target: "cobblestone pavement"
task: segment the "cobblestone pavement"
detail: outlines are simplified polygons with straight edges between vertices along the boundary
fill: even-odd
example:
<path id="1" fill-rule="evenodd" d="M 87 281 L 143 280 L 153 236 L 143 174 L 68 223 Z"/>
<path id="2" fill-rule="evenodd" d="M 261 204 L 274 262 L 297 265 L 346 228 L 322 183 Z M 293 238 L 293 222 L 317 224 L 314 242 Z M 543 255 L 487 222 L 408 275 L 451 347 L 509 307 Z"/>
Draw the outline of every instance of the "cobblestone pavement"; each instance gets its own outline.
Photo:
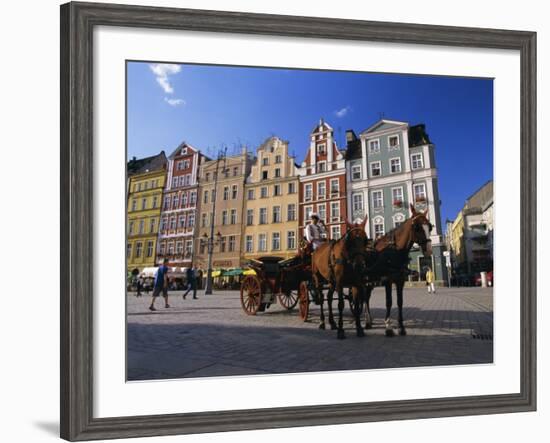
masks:
<path id="1" fill-rule="evenodd" d="M 183 301 L 180 292 L 170 292 L 170 308 L 165 309 L 162 297 L 156 301 L 157 312 L 148 311 L 149 296 L 136 297 L 132 294 L 127 295 L 128 327 L 128 380 L 137 380 L 298 372 L 485 363 L 493 362 L 493 288 L 440 288 L 436 295 L 428 295 L 424 288 L 406 288 L 404 315 L 408 336 L 385 337 L 384 332 L 385 295 L 382 288 L 376 288 L 371 299 L 371 311 L 374 317 L 374 328 L 366 331 L 366 337 L 356 337 L 349 308 L 346 304 L 344 325 L 347 337 L 344 341 L 336 339 L 336 331 L 318 329 L 319 307 L 312 304 L 309 322 L 302 322 L 296 308 L 289 312 L 277 304 L 254 316 L 248 316 L 242 310 L 238 291 L 218 291 L 212 295 L 205 296 L 200 292 L 196 301 L 190 295 Z M 397 316 L 394 293 L 394 308 L 392 314 L 395 327 Z"/>

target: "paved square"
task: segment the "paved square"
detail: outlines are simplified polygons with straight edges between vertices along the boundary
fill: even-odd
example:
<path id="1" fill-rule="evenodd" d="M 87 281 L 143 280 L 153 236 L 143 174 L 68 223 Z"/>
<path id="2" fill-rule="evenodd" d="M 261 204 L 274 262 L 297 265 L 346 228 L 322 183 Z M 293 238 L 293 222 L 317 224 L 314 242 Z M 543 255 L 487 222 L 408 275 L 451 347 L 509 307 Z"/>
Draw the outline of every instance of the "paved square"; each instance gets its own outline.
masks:
<path id="1" fill-rule="evenodd" d="M 138 380 L 320 371 L 488 363 L 493 362 L 493 288 L 440 288 L 435 295 L 429 295 L 424 288 L 406 288 L 404 315 L 408 336 L 385 337 L 384 330 L 385 297 L 383 288 L 376 288 L 371 299 L 371 311 L 374 317 L 374 328 L 366 331 L 366 337 L 356 338 L 350 310 L 346 303 L 345 318 L 346 340 L 336 340 L 336 331 L 318 329 L 319 307 L 311 304 L 310 322 L 302 323 L 296 308 L 289 312 L 278 304 L 255 316 L 248 316 L 241 309 L 239 291 L 217 291 L 212 295 L 204 296 L 201 290 L 196 301 L 189 295 L 184 301 L 179 291 L 170 292 L 170 308 L 165 309 L 163 299 L 159 298 L 156 303 L 157 312 L 148 311 L 150 296 L 135 297 L 133 293 L 127 296 L 128 310 L 128 380 Z M 392 317 L 396 326 L 395 293 Z"/>

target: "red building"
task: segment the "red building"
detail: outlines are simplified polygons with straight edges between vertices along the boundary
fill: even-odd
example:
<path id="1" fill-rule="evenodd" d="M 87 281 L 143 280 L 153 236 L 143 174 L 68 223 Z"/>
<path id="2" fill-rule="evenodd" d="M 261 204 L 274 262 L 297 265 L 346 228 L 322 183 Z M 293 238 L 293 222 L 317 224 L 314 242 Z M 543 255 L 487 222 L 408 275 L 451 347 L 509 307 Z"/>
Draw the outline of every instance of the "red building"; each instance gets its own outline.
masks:
<path id="1" fill-rule="evenodd" d="M 328 237 L 332 239 L 338 239 L 346 230 L 347 209 L 346 198 L 346 172 L 344 155 L 338 148 L 335 140 L 333 128 L 321 119 L 319 123 L 310 134 L 310 146 L 299 171 L 300 177 L 300 206 L 299 217 L 300 233 L 303 238 L 304 228 L 309 221 L 311 212 L 319 213 L 320 219 L 326 224 Z"/>
<path id="2" fill-rule="evenodd" d="M 166 257 L 169 261 L 169 266 L 176 267 L 188 267 L 192 264 L 195 227 L 197 222 L 198 190 L 198 171 L 201 155 L 199 150 L 184 142 L 168 157 L 168 173 L 163 198 L 158 244 L 157 259 L 158 264 Z"/>

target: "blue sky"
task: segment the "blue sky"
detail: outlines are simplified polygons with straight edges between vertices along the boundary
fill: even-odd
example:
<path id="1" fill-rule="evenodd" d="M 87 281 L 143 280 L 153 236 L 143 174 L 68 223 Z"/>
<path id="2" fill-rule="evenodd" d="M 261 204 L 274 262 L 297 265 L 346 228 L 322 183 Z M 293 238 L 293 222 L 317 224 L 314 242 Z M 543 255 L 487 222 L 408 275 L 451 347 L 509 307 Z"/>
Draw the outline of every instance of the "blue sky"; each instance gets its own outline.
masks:
<path id="1" fill-rule="evenodd" d="M 254 149 L 269 136 L 276 135 L 290 142 L 290 149 L 296 156 L 297 164 L 301 163 L 307 150 L 309 133 L 322 116 L 334 129 L 337 141 L 341 146 L 347 129 L 353 129 L 358 134 L 383 117 L 389 119 L 407 121 L 412 124 L 424 123 L 436 150 L 442 220 L 455 217 L 467 198 L 488 180 L 493 178 L 493 81 L 489 79 L 364 73 L 357 72 L 322 71 L 130 62 L 127 66 L 127 97 L 128 157 L 145 157 L 163 150 L 168 154 L 184 140 L 212 156 L 225 144 L 230 152 L 237 145 L 245 144 Z"/>

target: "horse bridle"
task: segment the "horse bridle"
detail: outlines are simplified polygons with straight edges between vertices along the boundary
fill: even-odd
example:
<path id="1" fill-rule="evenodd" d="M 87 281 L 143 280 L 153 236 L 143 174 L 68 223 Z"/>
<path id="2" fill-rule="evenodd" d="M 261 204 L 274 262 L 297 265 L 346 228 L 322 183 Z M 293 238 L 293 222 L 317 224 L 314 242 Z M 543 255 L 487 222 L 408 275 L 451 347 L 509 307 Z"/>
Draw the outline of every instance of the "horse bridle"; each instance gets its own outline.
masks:
<path id="1" fill-rule="evenodd" d="M 419 226 L 421 230 L 424 223 L 417 225 L 416 220 L 423 214 L 417 214 L 419 215 L 415 215 L 412 219 L 413 227 L 413 237 L 412 239 L 413 243 L 417 243 L 418 244 L 423 248 L 429 243 L 427 242 L 431 242 L 431 240 L 428 236 L 422 243 L 417 240 L 416 230 Z M 428 223 L 429 228 L 428 229 L 430 233 L 434 226 L 430 223 L 428 219 L 425 219 Z"/>

